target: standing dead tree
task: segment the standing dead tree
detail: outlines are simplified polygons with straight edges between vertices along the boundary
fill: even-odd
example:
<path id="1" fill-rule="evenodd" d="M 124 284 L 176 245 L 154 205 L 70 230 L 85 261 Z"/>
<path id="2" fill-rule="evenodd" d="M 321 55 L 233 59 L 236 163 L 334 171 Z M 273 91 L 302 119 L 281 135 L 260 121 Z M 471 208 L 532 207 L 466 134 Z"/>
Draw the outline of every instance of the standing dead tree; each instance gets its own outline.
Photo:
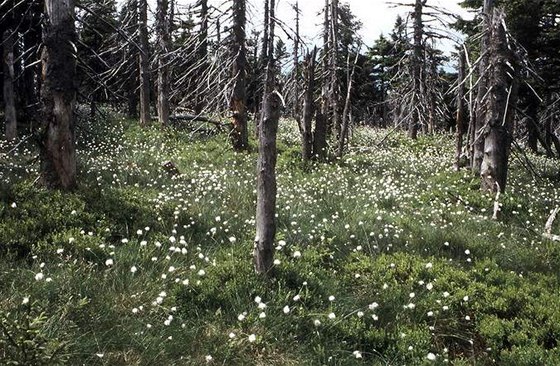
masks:
<path id="1" fill-rule="evenodd" d="M 512 140 L 513 120 L 517 103 L 518 77 L 518 62 L 516 57 L 515 46 L 511 39 L 507 35 L 505 27 L 504 12 L 499 9 L 494 9 L 491 14 L 487 53 L 487 85 L 488 91 L 486 96 L 481 99 L 477 116 L 485 118 L 479 122 L 484 123 L 480 132 L 484 142 L 484 150 L 480 173 L 482 190 L 494 193 L 498 191 L 504 192 L 507 179 L 509 153 Z"/>
<path id="2" fill-rule="evenodd" d="M 276 82 L 276 67 L 273 53 L 269 53 L 264 88 L 263 112 L 258 131 L 259 135 L 259 140 L 257 168 L 257 184 L 256 233 L 254 244 L 254 261 L 255 271 L 259 274 L 269 274 L 273 266 L 274 248 L 274 242 L 276 231 L 276 202 L 277 188 L 275 171 L 277 158 L 276 139 L 280 114 L 283 103 L 282 97 L 274 89 Z M 270 13 L 270 25 L 269 34 L 270 40 L 274 40 L 274 27 L 275 19 L 273 15 L 274 0 L 271 0 Z M 271 52 L 273 41 L 269 42 L 269 52 Z"/>
<path id="3" fill-rule="evenodd" d="M 232 30 L 233 34 L 232 53 L 235 57 L 235 61 L 232 68 L 232 73 L 234 80 L 234 87 L 230 102 L 230 107 L 233 114 L 233 129 L 231 132 L 231 139 L 234 149 L 239 150 L 246 150 L 248 146 L 247 117 L 247 108 L 246 103 L 247 99 L 246 90 L 247 65 L 245 43 L 246 36 L 245 32 L 246 18 L 246 5 L 244 0 L 234 0 L 233 9 L 233 25 Z"/>
<path id="4" fill-rule="evenodd" d="M 170 87 L 169 74 L 169 54 L 171 50 L 171 27 L 173 15 L 170 11 L 169 0 L 158 0 L 157 5 L 157 15 L 156 24 L 158 43 L 158 51 L 157 60 L 158 64 L 157 93 L 157 102 L 158 120 L 161 125 L 167 125 L 169 122 L 170 107 L 169 100 L 169 91 Z"/>
<path id="5" fill-rule="evenodd" d="M 150 122 L 150 81 L 149 58 L 148 29 L 147 21 L 148 21 L 147 12 L 147 0 L 138 0 L 139 12 L 138 27 L 139 31 L 139 44 L 140 48 L 139 53 L 139 64 L 140 68 L 139 72 L 140 78 L 140 125 L 146 127 Z"/>
<path id="6" fill-rule="evenodd" d="M 461 168 L 461 159 L 463 152 L 463 148 L 464 136 L 466 132 L 466 118 L 467 116 L 465 94 L 466 88 L 465 81 L 466 83 L 466 50 L 463 47 L 459 52 L 459 58 L 457 84 L 456 119 L 456 157 L 455 166 L 457 171 Z"/>
<path id="7" fill-rule="evenodd" d="M 74 0 L 46 0 L 45 5 L 47 21 L 44 34 L 42 51 L 43 79 L 41 94 L 43 125 L 40 147 L 41 169 L 41 179 L 43 184 L 49 188 L 68 190 L 73 188 L 76 184 L 76 157 L 74 128 L 75 124 L 74 109 L 76 94 L 76 61 L 74 51 L 74 47 L 77 37 L 74 22 Z"/>
<path id="8" fill-rule="evenodd" d="M 303 116 L 301 125 L 302 143 L 302 157 L 303 161 L 309 161 L 313 155 L 313 141 L 312 124 L 315 111 L 314 95 L 315 83 L 316 56 L 318 48 L 314 47 L 313 51 L 306 55 L 304 65 L 304 77 L 305 81 L 303 107 Z"/>

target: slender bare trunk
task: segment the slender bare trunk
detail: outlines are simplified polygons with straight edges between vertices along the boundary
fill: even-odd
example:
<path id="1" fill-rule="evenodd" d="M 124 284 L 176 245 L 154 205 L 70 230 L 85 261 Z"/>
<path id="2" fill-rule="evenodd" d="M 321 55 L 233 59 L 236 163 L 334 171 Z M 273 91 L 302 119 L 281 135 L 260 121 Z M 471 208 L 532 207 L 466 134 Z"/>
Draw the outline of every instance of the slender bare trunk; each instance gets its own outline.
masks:
<path id="1" fill-rule="evenodd" d="M 465 50 L 461 50 L 459 54 L 458 80 L 457 99 L 456 122 L 456 170 L 458 171 L 461 166 L 461 158 L 463 147 L 463 141 L 466 130 L 466 115 L 465 92 L 466 88 L 465 84 L 466 80 L 466 59 Z"/>
<path id="2" fill-rule="evenodd" d="M 414 41 L 412 65 L 413 89 L 413 98 L 411 107 L 412 109 L 411 117 L 409 117 L 408 130 L 408 137 L 416 140 L 420 122 L 420 115 L 419 111 L 420 105 L 420 97 L 422 93 L 422 77 L 421 73 L 422 68 L 423 48 L 422 44 L 423 32 L 423 23 L 422 18 L 423 10 L 426 0 L 416 0 L 414 14 Z"/>
<path id="3" fill-rule="evenodd" d="M 315 128 L 313 134 L 313 154 L 317 159 L 322 160 L 326 159 L 327 153 L 327 122 L 329 115 L 329 104 L 330 100 L 329 85 L 329 76 L 330 38 L 330 0 L 325 0 L 324 13 L 323 36 L 322 64 L 321 69 L 322 74 L 321 77 L 322 86 L 321 93 L 321 108 L 316 115 L 316 119 Z"/>
<path id="4" fill-rule="evenodd" d="M 147 22 L 147 0 L 139 0 L 139 21 L 138 25 L 139 29 L 139 38 L 140 54 L 139 58 L 140 68 L 140 123 L 144 127 L 150 124 L 150 82 L 149 59 L 148 37 Z"/>
<path id="5" fill-rule="evenodd" d="M 235 80 L 230 105 L 233 115 L 233 129 L 230 134 L 233 147 L 239 151 L 248 149 L 247 115 L 246 106 L 246 72 L 246 53 L 245 42 L 246 36 L 245 32 L 246 18 L 246 5 L 244 0 L 235 0 L 233 7 L 233 33 L 232 54 L 236 56 L 232 69 L 232 73 Z"/>
<path id="6" fill-rule="evenodd" d="M 17 139 L 17 123 L 14 88 L 14 54 L 13 50 L 14 46 L 14 40 L 15 34 L 9 29 L 3 33 L 3 73 L 4 77 L 3 82 L 3 94 L 5 109 L 5 134 L 6 140 L 13 140 Z"/>
<path id="7" fill-rule="evenodd" d="M 339 114 L 339 96 L 338 73 L 338 0 L 331 0 L 331 30 L 330 67 L 331 86 L 330 95 L 331 99 L 329 104 L 330 104 L 332 111 L 332 115 L 331 126 L 334 127 L 337 139 L 341 133 L 341 122 Z"/>
<path id="8" fill-rule="evenodd" d="M 44 34 L 42 55 L 43 77 L 41 96 L 44 129 L 40 146 L 41 174 L 43 184 L 49 188 L 68 190 L 73 188 L 76 184 L 76 160 L 74 126 L 74 107 L 76 95 L 76 61 L 74 47 L 77 37 L 74 22 L 74 0 L 46 0 L 45 5 L 47 20 Z"/>
<path id="9" fill-rule="evenodd" d="M 198 58 L 201 65 L 200 68 L 199 75 L 206 75 L 208 71 L 208 10 L 209 12 L 208 4 L 208 0 L 200 0 L 200 16 L 201 20 L 199 36 L 198 54 Z M 201 114 L 205 105 L 204 101 L 205 99 L 205 93 L 203 85 L 197 85 L 195 109 L 195 114 Z"/>
<path id="10" fill-rule="evenodd" d="M 293 61 L 294 75 L 294 117 L 301 127 L 300 105 L 299 100 L 299 70 L 299 42 L 300 44 L 299 35 L 299 30 L 300 25 L 299 18 L 299 4 L 297 0 L 294 8 L 296 15 L 295 20 L 296 24 L 295 28 L 296 32 L 294 39 Z"/>
<path id="11" fill-rule="evenodd" d="M 305 87 L 304 96 L 303 115 L 301 132 L 302 134 L 302 157 L 303 161 L 309 161 L 313 155 L 313 144 L 312 121 L 315 110 L 313 94 L 315 86 L 315 79 L 316 57 L 317 49 L 315 46 L 313 52 L 307 55 L 305 62 Z"/>
<path id="12" fill-rule="evenodd" d="M 357 51 L 356 55 L 351 71 L 348 72 L 348 80 L 347 91 L 344 108 L 342 116 L 342 123 L 339 138 L 337 155 L 339 158 L 343 156 L 344 148 L 348 133 L 349 113 L 350 109 L 351 95 L 355 71 L 359 56 L 359 51 Z M 348 57 L 347 68 L 350 69 L 349 56 Z"/>
<path id="13" fill-rule="evenodd" d="M 169 12 L 169 4 L 168 0 L 158 0 L 157 5 L 157 22 L 158 52 L 158 77 L 157 100 L 158 122 L 162 125 L 167 125 L 169 121 L 170 106 L 169 105 L 169 77 L 168 54 L 171 48 L 171 36 L 170 32 L 171 18 Z"/>

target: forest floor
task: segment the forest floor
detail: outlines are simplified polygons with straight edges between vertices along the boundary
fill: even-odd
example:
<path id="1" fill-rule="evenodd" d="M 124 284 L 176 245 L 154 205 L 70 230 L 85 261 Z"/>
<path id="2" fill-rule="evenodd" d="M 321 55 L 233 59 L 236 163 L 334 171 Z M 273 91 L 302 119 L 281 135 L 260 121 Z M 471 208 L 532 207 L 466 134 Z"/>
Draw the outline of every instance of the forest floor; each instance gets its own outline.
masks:
<path id="1" fill-rule="evenodd" d="M 283 120 L 279 131 L 278 188 L 278 229 L 274 278 L 261 279 L 253 272 L 252 253 L 254 234 L 256 153 L 233 153 L 226 135 L 204 136 L 174 129 L 140 128 L 132 121 L 120 120 L 82 122 L 79 131 L 79 188 L 71 194 L 49 192 L 33 185 L 38 173 L 33 146 L 24 144 L 7 156 L 10 146 L 0 141 L 0 364 L 175 365 L 396 365 L 451 364 L 560 365 L 560 244 L 541 237 L 551 210 L 560 204 L 559 162 L 531 155 L 530 161 L 539 178 L 532 177 L 522 154 L 513 153 L 507 192 L 501 195 L 499 220 L 492 220 L 494 198 L 478 191 L 479 180 L 466 171 L 453 171 L 453 137 L 446 135 L 422 137 L 413 143 L 397 132 L 378 144 L 388 131 L 362 128 L 355 131 L 350 151 L 340 160 L 304 166 L 299 159 L 299 135 L 294 124 Z M 182 174 L 172 176 L 160 166 L 170 160 Z M 560 219 L 553 225 L 552 232 L 560 235 Z"/>

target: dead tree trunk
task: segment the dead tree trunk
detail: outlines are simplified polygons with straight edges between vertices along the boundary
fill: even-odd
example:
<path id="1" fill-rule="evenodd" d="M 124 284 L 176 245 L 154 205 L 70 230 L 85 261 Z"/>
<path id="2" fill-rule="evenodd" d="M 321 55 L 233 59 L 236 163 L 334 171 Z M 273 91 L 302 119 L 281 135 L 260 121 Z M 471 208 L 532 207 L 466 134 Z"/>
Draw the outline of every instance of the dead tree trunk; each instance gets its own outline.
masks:
<path id="1" fill-rule="evenodd" d="M 169 103 L 169 92 L 170 86 L 169 75 L 168 56 L 167 56 L 171 49 L 171 28 L 172 16 L 169 12 L 169 4 L 168 0 L 158 0 L 157 5 L 157 27 L 156 25 L 158 41 L 158 78 L 157 99 L 158 121 L 161 125 L 167 125 L 169 121 L 170 108 Z"/>
<path id="2" fill-rule="evenodd" d="M 329 61 L 330 49 L 329 45 L 330 39 L 330 4 L 329 0 L 325 0 L 324 12 L 323 35 L 322 63 L 321 70 L 322 73 L 321 78 L 322 85 L 321 94 L 321 108 L 316 115 L 315 129 L 313 133 L 313 155 L 319 160 L 325 160 L 327 155 L 327 122 L 329 115 L 329 70 Z"/>
<path id="3" fill-rule="evenodd" d="M 423 7 L 427 0 L 416 0 L 414 14 L 414 42 L 412 63 L 411 68 L 412 68 L 413 86 L 412 111 L 408 126 L 408 137 L 413 139 L 417 138 L 420 120 L 420 115 L 419 111 L 420 107 L 420 99 L 422 91 L 422 62 L 423 48 L 422 44 L 423 32 L 423 20 L 422 22 Z"/>
<path id="4" fill-rule="evenodd" d="M 503 25 L 504 17 L 503 10 L 493 10 L 488 47 L 489 61 L 488 95 L 484 105 L 484 109 L 486 117 L 485 124 L 484 155 L 481 167 L 481 190 L 489 192 L 504 192 L 506 186 L 509 154 L 512 136 L 513 119 L 517 102 L 517 91 L 518 87 L 515 55 L 509 42 Z"/>
<path id="5" fill-rule="evenodd" d="M 456 170 L 459 171 L 462 165 L 461 163 L 461 159 L 463 147 L 463 139 L 466 132 L 466 105 L 465 101 L 466 81 L 466 58 L 465 51 L 463 48 L 459 53 L 459 58 L 457 95 L 456 127 L 456 163 L 455 161 Z"/>
<path id="6" fill-rule="evenodd" d="M 146 127 L 150 122 L 150 83 L 149 60 L 148 35 L 147 24 L 147 0 L 139 0 L 139 20 L 138 24 L 139 32 L 139 48 L 140 46 L 139 55 L 139 64 L 140 68 L 139 72 L 140 78 L 140 125 Z"/>
<path id="7" fill-rule="evenodd" d="M 330 29 L 331 33 L 330 62 L 330 79 L 331 77 L 330 103 L 332 115 L 331 125 L 334 129 L 338 139 L 341 132 L 341 122 L 339 114 L 339 96 L 338 73 L 338 0 L 331 0 L 331 25 Z"/>
<path id="8" fill-rule="evenodd" d="M 302 159 L 306 162 L 312 158 L 313 154 L 313 144 L 312 121 L 315 110 L 313 94 L 315 87 L 315 72 L 316 64 L 315 60 L 316 58 L 317 48 L 315 47 L 312 53 L 307 55 L 305 61 L 305 89 L 304 94 L 303 115 L 301 132 L 302 134 Z"/>
<path id="9" fill-rule="evenodd" d="M 231 141 L 234 149 L 240 151 L 248 149 L 247 115 L 246 106 L 246 81 L 247 67 L 245 42 L 246 36 L 245 30 L 246 20 L 246 5 L 244 0 L 235 0 L 233 6 L 233 25 L 232 30 L 233 34 L 232 53 L 236 57 L 232 67 L 232 71 L 234 83 L 230 106 L 233 116 L 233 128 L 230 134 Z"/>
<path id="10" fill-rule="evenodd" d="M 299 101 L 299 76 L 300 72 L 299 63 L 299 48 L 300 40 L 299 35 L 300 27 L 300 23 L 299 19 L 300 15 L 299 4 L 297 0 L 294 6 L 294 10 L 296 14 L 295 23 L 296 21 L 295 29 L 296 33 L 294 39 L 293 61 L 294 75 L 294 107 L 293 114 L 294 112 L 294 117 L 301 127 L 301 121 Z"/>
<path id="11" fill-rule="evenodd" d="M 41 173 L 42 183 L 49 188 L 68 190 L 73 188 L 76 184 L 76 160 L 74 126 L 74 107 L 76 95 L 76 61 L 74 48 L 77 38 L 74 22 L 74 0 L 45 0 L 45 6 L 47 20 L 44 33 L 42 54 L 43 80 L 41 94 L 43 121 L 43 129 L 40 145 Z"/>
<path id="12" fill-rule="evenodd" d="M 200 68 L 199 75 L 206 75 L 208 71 L 208 21 L 209 15 L 208 0 L 200 0 L 200 17 L 201 19 L 198 46 L 198 58 L 201 65 Z M 195 109 L 195 114 L 199 114 L 203 111 L 205 103 L 204 104 L 205 94 L 204 89 L 201 85 L 197 85 Z"/>
<path id="13" fill-rule="evenodd" d="M 488 51 L 492 16 L 494 0 L 484 0 L 484 34 L 481 39 L 480 50 L 481 57 L 479 63 L 479 75 L 477 96 L 475 104 L 474 132 L 473 149 L 472 170 L 474 175 L 480 175 L 482 161 L 484 157 L 484 139 L 485 115 L 486 111 L 484 106 L 486 95 L 488 91 L 488 84 L 487 67 L 489 66 L 487 53 Z"/>
<path id="14" fill-rule="evenodd" d="M 354 63 L 352 67 L 347 76 L 348 80 L 347 91 L 342 117 L 342 122 L 341 129 L 339 137 L 337 155 L 340 159 L 343 155 L 344 148 L 348 133 L 349 115 L 352 88 L 354 75 L 359 56 L 359 51 L 357 51 Z M 347 67 L 350 70 L 349 58 L 348 58 Z"/>
<path id="15" fill-rule="evenodd" d="M 9 29 L 4 32 L 2 45 L 3 49 L 3 95 L 5 110 L 5 134 L 6 140 L 13 140 L 17 139 L 17 125 L 16 108 L 14 86 L 14 54 L 13 50 L 15 33 Z"/>

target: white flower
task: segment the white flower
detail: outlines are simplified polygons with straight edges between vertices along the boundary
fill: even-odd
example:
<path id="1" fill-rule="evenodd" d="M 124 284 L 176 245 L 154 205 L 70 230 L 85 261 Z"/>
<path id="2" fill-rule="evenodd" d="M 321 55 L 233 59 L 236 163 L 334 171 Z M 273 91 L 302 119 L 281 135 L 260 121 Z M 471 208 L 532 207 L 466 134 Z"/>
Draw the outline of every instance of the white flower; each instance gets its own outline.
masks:
<path id="1" fill-rule="evenodd" d="M 266 318 L 266 313 L 264 312 L 262 312 L 259 314 L 259 318 L 262 319 Z"/>
<path id="2" fill-rule="evenodd" d="M 102 353 L 96 353 L 96 356 L 100 358 L 103 358 L 104 356 L 104 354 Z"/>
<path id="3" fill-rule="evenodd" d="M 293 301 L 297 301 L 296 302 L 300 300 L 300 298 L 301 298 L 299 294 L 297 296 L 296 294 L 293 298 Z"/>
<path id="4" fill-rule="evenodd" d="M 206 274 L 204 270 L 202 269 L 198 271 L 198 275 L 200 276 L 204 276 Z"/>
<path id="5" fill-rule="evenodd" d="M 106 260 L 105 263 L 106 266 L 112 266 L 114 263 L 113 259 L 110 258 Z"/>
<path id="6" fill-rule="evenodd" d="M 245 314 L 239 314 L 238 316 L 238 320 L 241 321 L 243 321 L 245 318 Z"/>
<path id="7" fill-rule="evenodd" d="M 64 251 L 64 249 L 60 248 L 56 250 L 57 255 L 58 254 L 62 254 Z"/>
<path id="8" fill-rule="evenodd" d="M 137 267 L 135 266 L 133 266 L 130 268 L 130 272 L 133 273 L 137 272 Z"/>
<path id="9" fill-rule="evenodd" d="M 17 205 L 14 201 L 11 205 L 12 208 L 16 208 L 17 206 Z"/>
<path id="10" fill-rule="evenodd" d="M 433 265 L 430 261 L 429 263 L 427 263 L 425 267 L 428 269 L 433 267 Z"/>
<path id="11" fill-rule="evenodd" d="M 428 352 L 427 359 L 431 361 L 435 361 L 436 360 L 436 356 L 435 354 L 430 352 L 429 354 Z"/>
<path id="12" fill-rule="evenodd" d="M 329 296 L 328 300 L 332 302 L 335 300 L 335 296 L 331 295 L 332 296 Z"/>
<path id="13" fill-rule="evenodd" d="M 432 283 L 428 283 L 426 286 L 427 290 L 431 290 L 433 289 L 433 285 Z"/>
<path id="14" fill-rule="evenodd" d="M 141 229 L 138 229 L 136 233 L 138 235 L 142 235 L 143 233 Z"/>
<path id="15" fill-rule="evenodd" d="M 365 315 L 364 314 L 362 311 L 358 311 L 357 314 L 358 317 L 361 318 Z"/>
<path id="16" fill-rule="evenodd" d="M 212 362 L 213 358 L 211 355 L 207 355 L 206 357 L 205 355 L 205 359 L 207 363 L 208 363 Z"/>
<path id="17" fill-rule="evenodd" d="M 248 341 L 252 343 L 253 342 L 256 340 L 256 336 L 255 334 L 251 334 L 250 336 L 249 334 Z"/>
<path id="18" fill-rule="evenodd" d="M 335 319 L 336 317 L 336 315 L 335 314 L 331 312 L 328 316 L 329 319 Z"/>
<path id="19" fill-rule="evenodd" d="M 282 262 L 278 259 L 274 259 L 273 263 L 275 264 L 273 265 L 280 265 L 281 263 Z"/>
<path id="20" fill-rule="evenodd" d="M 29 303 L 29 296 L 28 298 L 27 296 L 23 298 L 22 303 L 24 305 Z"/>
<path id="21" fill-rule="evenodd" d="M 411 298 L 414 298 L 415 297 L 415 293 L 413 292 L 409 294 L 410 299 Z"/>
<path id="22" fill-rule="evenodd" d="M 375 309 L 380 305 L 376 302 L 372 302 L 374 303 L 369 304 L 369 306 L 368 306 L 370 310 L 374 310 Z"/>
<path id="23" fill-rule="evenodd" d="M 470 316 L 466 315 L 468 316 L 465 316 L 465 320 L 468 321 L 472 320 L 471 319 Z"/>
<path id="24" fill-rule="evenodd" d="M 232 244 L 236 242 L 236 238 L 233 236 L 229 237 L 230 244 L 231 242 Z"/>
<path id="25" fill-rule="evenodd" d="M 434 311 L 429 311 L 427 314 L 428 317 L 432 317 L 434 313 L 432 312 Z"/>
<path id="26" fill-rule="evenodd" d="M 321 325 L 321 324 L 320 320 L 316 319 L 314 321 L 314 325 L 317 327 Z"/>
<path id="27" fill-rule="evenodd" d="M 286 305 L 283 309 L 284 314 L 286 314 L 290 313 L 290 309 L 288 305 Z"/>
<path id="28" fill-rule="evenodd" d="M 293 253 L 293 257 L 295 258 L 299 258 L 301 257 L 301 253 L 300 251 L 296 251 Z"/>
<path id="29" fill-rule="evenodd" d="M 39 281 L 43 279 L 44 278 L 44 274 L 41 272 L 37 273 L 35 276 L 35 280 Z"/>
<path id="30" fill-rule="evenodd" d="M 463 299 L 463 301 L 467 302 L 469 300 L 469 296 L 464 296 Z"/>
<path id="31" fill-rule="evenodd" d="M 230 332 L 228 336 L 231 340 L 232 339 L 236 337 L 236 334 L 234 332 Z"/>
<path id="32" fill-rule="evenodd" d="M 175 271 L 175 267 L 174 266 L 170 266 L 168 269 L 168 272 L 174 272 Z"/>
<path id="33" fill-rule="evenodd" d="M 352 352 L 354 353 L 353 354 L 356 359 L 361 359 L 362 357 L 362 355 L 360 351 L 356 350 Z"/>
<path id="34" fill-rule="evenodd" d="M 254 300 L 256 304 L 257 302 L 257 304 L 261 303 L 262 300 L 260 296 L 256 296 Z"/>

